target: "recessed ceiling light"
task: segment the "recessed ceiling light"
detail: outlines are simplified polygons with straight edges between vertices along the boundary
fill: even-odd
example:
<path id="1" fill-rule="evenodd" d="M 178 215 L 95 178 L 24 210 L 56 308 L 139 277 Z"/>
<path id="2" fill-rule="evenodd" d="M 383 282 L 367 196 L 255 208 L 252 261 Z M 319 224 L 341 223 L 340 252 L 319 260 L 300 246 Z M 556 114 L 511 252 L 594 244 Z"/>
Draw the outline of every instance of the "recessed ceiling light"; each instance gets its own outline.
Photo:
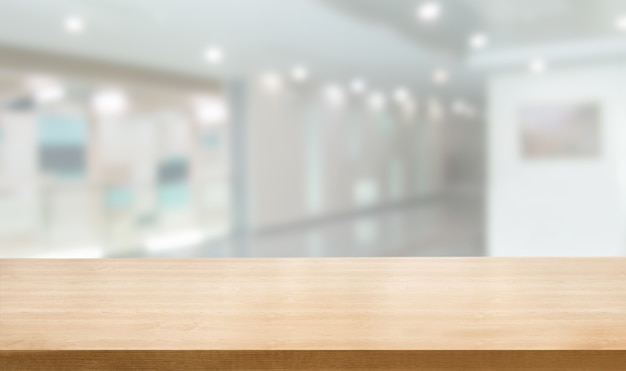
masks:
<path id="1" fill-rule="evenodd" d="M 394 98 L 397 103 L 403 104 L 409 101 L 410 99 L 410 93 L 406 88 L 400 87 L 394 91 Z"/>
<path id="2" fill-rule="evenodd" d="M 325 99 L 332 105 L 336 107 L 341 106 L 345 103 L 345 99 L 346 99 L 344 91 L 339 84 L 330 84 L 324 88 L 324 93 Z"/>
<path id="3" fill-rule="evenodd" d="M 537 59 L 532 60 L 530 64 L 530 71 L 536 74 L 540 74 L 546 71 L 547 69 L 547 64 L 544 60 L 540 58 L 535 58 Z"/>
<path id="4" fill-rule="evenodd" d="M 379 92 L 372 92 L 370 95 L 368 100 L 370 108 L 375 111 L 380 111 L 384 110 L 387 104 L 387 99 L 383 93 Z"/>
<path id="5" fill-rule="evenodd" d="M 44 76 L 32 76 L 27 79 L 26 84 L 29 90 L 31 90 L 36 101 L 40 103 L 50 103 L 60 101 L 64 99 L 66 95 L 66 92 L 64 87 L 57 79 Z"/>
<path id="6" fill-rule="evenodd" d="M 223 51 L 220 47 L 214 46 L 210 46 L 205 52 L 205 57 L 208 62 L 212 64 L 217 64 L 223 61 L 224 57 L 224 55 Z"/>
<path id="7" fill-rule="evenodd" d="M 419 19 L 425 22 L 432 22 L 436 20 L 440 17 L 441 13 L 441 7 L 439 3 L 435 2 L 427 2 L 422 4 L 418 7 L 417 14 Z"/>
<path id="8" fill-rule="evenodd" d="M 309 70 L 304 66 L 300 65 L 292 68 L 291 75 L 294 81 L 299 82 L 303 82 L 309 79 Z"/>
<path id="9" fill-rule="evenodd" d="M 123 91 L 116 89 L 106 89 L 96 93 L 93 97 L 91 103 L 93 110 L 98 114 L 104 116 L 113 116 L 123 114 L 128 108 L 128 99 L 126 95 Z"/>
<path id="10" fill-rule="evenodd" d="M 283 84 L 283 80 L 280 74 L 273 72 L 265 72 L 261 78 L 261 82 L 266 89 L 271 92 L 277 92 L 282 88 Z"/>
<path id="11" fill-rule="evenodd" d="M 621 16 L 616 22 L 616 26 L 619 30 L 624 31 L 626 31 L 626 14 L 625 16 Z"/>
<path id="12" fill-rule="evenodd" d="M 472 35 L 470 39 L 470 46 L 475 49 L 481 49 L 485 47 L 488 43 L 488 39 L 486 35 L 481 33 L 477 33 L 477 34 Z"/>
<path id="13" fill-rule="evenodd" d="M 203 96 L 195 98 L 194 102 L 196 114 L 196 118 L 202 123 L 209 125 L 222 124 L 228 119 L 229 114 L 227 104 L 223 98 L 216 96 Z"/>
<path id="14" fill-rule="evenodd" d="M 83 32 L 85 28 L 85 24 L 83 19 L 77 16 L 70 16 L 65 19 L 64 23 L 64 27 L 65 31 L 71 34 L 78 34 Z"/>
<path id="15" fill-rule="evenodd" d="M 356 78 L 351 82 L 350 86 L 351 90 L 354 94 L 360 94 L 364 93 L 367 87 L 367 84 L 365 80 L 361 78 Z"/>
<path id="16" fill-rule="evenodd" d="M 449 80 L 449 73 L 444 69 L 437 69 L 433 74 L 433 80 L 436 84 L 441 85 L 446 84 Z"/>
<path id="17" fill-rule="evenodd" d="M 50 103 L 60 101 L 64 99 L 66 94 L 65 89 L 60 85 L 50 85 L 44 86 L 36 89 L 34 95 L 36 100 L 40 103 Z"/>

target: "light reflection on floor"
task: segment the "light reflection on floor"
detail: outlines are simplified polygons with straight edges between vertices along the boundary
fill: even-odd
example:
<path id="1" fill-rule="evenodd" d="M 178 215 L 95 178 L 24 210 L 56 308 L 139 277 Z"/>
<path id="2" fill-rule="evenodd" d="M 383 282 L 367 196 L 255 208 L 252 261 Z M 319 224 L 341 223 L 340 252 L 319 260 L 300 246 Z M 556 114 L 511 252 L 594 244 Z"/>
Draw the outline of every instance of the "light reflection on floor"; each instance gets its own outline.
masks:
<path id="1" fill-rule="evenodd" d="M 139 251 L 126 257 L 199 258 L 234 258 L 345 257 L 409 257 L 420 256 L 429 257 L 484 256 L 483 227 L 483 216 L 480 201 L 476 199 L 457 199 L 396 207 L 375 212 L 324 221 L 241 237 L 208 242 L 199 247 L 160 252 L 156 254 L 145 251 Z"/>

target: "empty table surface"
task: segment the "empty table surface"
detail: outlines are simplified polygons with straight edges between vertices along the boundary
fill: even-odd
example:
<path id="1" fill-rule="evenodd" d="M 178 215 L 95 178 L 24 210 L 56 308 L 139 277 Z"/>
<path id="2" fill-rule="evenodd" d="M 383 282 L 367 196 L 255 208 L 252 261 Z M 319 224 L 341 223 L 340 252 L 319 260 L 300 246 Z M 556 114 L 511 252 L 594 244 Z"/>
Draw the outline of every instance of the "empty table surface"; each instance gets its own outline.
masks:
<path id="1" fill-rule="evenodd" d="M 374 350 L 626 350 L 626 259 L 523 259 L 463 258 L 445 259 L 396 259 L 122 260 L 0 260 L 0 350 Z"/>

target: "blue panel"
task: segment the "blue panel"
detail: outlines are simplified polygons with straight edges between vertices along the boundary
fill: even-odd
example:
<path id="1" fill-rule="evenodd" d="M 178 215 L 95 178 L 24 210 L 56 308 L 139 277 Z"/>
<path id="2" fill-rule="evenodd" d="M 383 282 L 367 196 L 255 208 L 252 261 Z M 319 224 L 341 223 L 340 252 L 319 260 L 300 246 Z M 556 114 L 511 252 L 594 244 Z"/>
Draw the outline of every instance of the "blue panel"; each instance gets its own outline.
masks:
<path id="1" fill-rule="evenodd" d="M 203 136 L 203 145 L 208 148 L 214 149 L 219 147 L 220 145 L 220 136 L 217 134 L 212 133 L 208 133 Z"/>
<path id="2" fill-rule="evenodd" d="M 59 114 L 44 114 L 38 117 L 38 139 L 41 146 L 48 146 L 85 145 L 88 138 L 88 128 L 86 122 L 80 117 L 75 115 Z"/>
<path id="3" fill-rule="evenodd" d="M 53 174 L 58 177 L 66 179 L 78 180 L 84 178 L 86 173 L 86 146 L 88 139 L 88 126 L 85 120 L 78 115 L 54 113 L 40 114 L 37 118 L 37 135 L 39 150 L 39 160 L 42 171 Z"/>
<path id="4" fill-rule="evenodd" d="M 105 195 L 105 203 L 108 208 L 115 210 L 123 209 L 127 208 L 132 205 L 133 197 L 132 192 L 129 188 L 125 187 L 113 187 L 106 190 Z"/>
<path id="5" fill-rule="evenodd" d="M 160 184 L 158 191 L 158 201 L 160 209 L 174 209 L 183 208 L 189 206 L 191 202 L 191 191 L 189 186 L 185 183 L 168 183 L 164 184 Z"/>
<path id="6" fill-rule="evenodd" d="M 85 177 L 85 173 L 83 169 L 77 169 L 79 168 L 75 169 L 65 169 L 56 173 L 57 176 L 63 179 L 76 181 L 83 180 Z"/>

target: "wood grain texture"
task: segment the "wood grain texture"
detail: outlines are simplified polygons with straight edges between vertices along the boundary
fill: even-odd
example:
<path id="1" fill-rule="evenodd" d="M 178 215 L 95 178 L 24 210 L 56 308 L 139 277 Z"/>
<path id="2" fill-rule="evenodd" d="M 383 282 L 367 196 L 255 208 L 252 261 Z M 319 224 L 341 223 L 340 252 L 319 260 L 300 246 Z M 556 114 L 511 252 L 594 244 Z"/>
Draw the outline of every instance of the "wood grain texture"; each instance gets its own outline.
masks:
<path id="1" fill-rule="evenodd" d="M 139 350 L 288 351 L 442 350 L 626 350 L 626 259 L 419 259 L 408 259 L 120 260 L 0 260 L 0 351 Z"/>
<path id="2" fill-rule="evenodd" d="M 626 352 L 622 351 L 8 351 L 0 353 L 0 369 L 14 371 L 114 371 L 231 370 L 324 370 L 328 371 L 349 370 L 361 371 L 374 370 L 388 371 L 411 370 L 446 371 L 624 371 L 626 362 Z"/>

